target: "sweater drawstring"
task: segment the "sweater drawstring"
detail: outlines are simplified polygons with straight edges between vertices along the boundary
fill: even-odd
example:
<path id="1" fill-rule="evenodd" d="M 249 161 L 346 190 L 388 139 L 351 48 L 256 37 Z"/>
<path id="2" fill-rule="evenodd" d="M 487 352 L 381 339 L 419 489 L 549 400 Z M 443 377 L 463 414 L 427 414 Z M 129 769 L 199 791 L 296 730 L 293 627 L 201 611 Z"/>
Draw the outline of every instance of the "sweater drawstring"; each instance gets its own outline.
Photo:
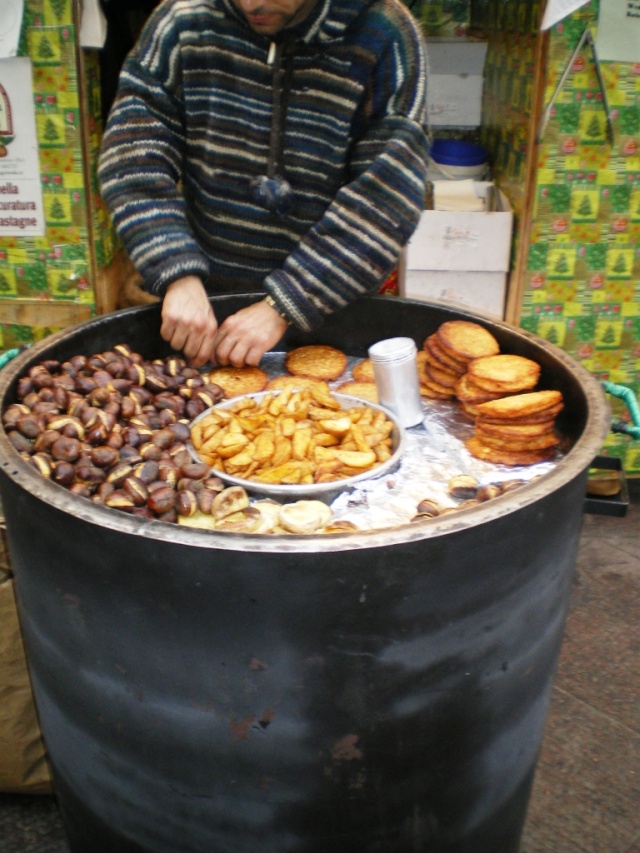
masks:
<path id="1" fill-rule="evenodd" d="M 255 201 L 268 210 L 280 216 L 286 215 L 292 207 L 294 195 L 293 189 L 285 176 L 284 157 L 286 115 L 293 74 L 293 55 L 295 51 L 295 42 L 289 41 L 280 46 L 273 41 L 269 48 L 267 63 L 273 67 L 272 78 L 272 112 L 269 149 L 267 163 L 267 173 L 254 179 L 251 183 L 252 194 Z"/>

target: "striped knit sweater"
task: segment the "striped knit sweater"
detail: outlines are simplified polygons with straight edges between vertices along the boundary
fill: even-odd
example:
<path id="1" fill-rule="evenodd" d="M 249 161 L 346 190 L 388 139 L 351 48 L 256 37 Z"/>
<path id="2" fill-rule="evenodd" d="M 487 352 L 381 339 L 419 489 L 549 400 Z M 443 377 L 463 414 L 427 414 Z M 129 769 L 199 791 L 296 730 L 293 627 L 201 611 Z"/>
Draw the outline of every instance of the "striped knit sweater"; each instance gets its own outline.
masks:
<path id="1" fill-rule="evenodd" d="M 122 70 L 119 91 L 105 130 L 99 166 L 100 188 L 119 236 L 150 291 L 161 296 L 169 283 L 191 273 L 200 276 L 211 292 L 263 291 L 271 294 L 285 316 L 304 331 L 319 326 L 324 317 L 381 285 L 416 225 L 424 203 L 426 168 L 424 45 L 418 28 L 400 0 L 320 0 L 310 16 L 297 27 L 280 33 L 275 43 L 251 30 L 230 0 L 164 0 L 152 15 Z M 250 181 L 266 173 L 273 131 L 282 150 L 278 171 L 293 188 L 293 205 L 285 215 L 274 214 L 255 201 Z M 279 101 L 283 119 L 271 119 Z"/>

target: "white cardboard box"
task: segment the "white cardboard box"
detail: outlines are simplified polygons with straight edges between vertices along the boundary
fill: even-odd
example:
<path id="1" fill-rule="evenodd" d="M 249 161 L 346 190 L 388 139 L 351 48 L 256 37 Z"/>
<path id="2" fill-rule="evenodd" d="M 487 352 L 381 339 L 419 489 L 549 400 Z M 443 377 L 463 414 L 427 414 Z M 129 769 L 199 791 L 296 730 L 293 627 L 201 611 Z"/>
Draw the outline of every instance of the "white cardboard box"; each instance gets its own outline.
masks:
<path id="1" fill-rule="evenodd" d="M 401 296 L 427 300 L 436 300 L 459 304 L 483 312 L 500 319 L 504 318 L 507 285 L 510 266 L 513 215 L 505 195 L 500 193 L 502 212 L 454 212 L 434 210 L 424 210 L 418 225 L 403 253 L 399 265 L 399 292 Z"/>
<path id="2" fill-rule="evenodd" d="M 438 39 L 427 39 L 428 82 L 427 87 L 427 119 L 430 126 L 478 127 L 481 123 L 484 66 L 487 48 L 487 42 L 471 41 L 463 38 L 451 39 L 444 38 Z"/>
<path id="3" fill-rule="evenodd" d="M 399 292 L 401 296 L 426 301 L 435 301 L 480 312 L 492 318 L 501 320 L 505 319 L 505 308 L 508 274 L 503 272 L 447 272 L 428 270 L 405 270 L 404 275 L 400 273 Z"/>

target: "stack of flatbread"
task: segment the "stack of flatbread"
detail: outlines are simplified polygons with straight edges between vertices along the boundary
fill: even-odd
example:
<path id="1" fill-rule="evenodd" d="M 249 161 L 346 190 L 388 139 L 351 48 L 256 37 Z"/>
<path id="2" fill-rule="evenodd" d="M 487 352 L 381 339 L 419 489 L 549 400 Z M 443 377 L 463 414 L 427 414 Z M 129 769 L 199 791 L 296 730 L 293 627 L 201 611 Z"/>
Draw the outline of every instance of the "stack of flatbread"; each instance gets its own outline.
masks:
<path id="1" fill-rule="evenodd" d="M 475 418 L 478 414 L 478 404 L 531 390 L 537 386 L 541 367 L 533 360 L 518 355 L 500 354 L 499 355 L 483 357 L 472 360 L 467 367 L 467 371 L 457 384 L 456 395 L 466 413 Z"/>
<path id="2" fill-rule="evenodd" d="M 475 422 L 475 435 L 466 441 L 467 448 L 475 457 L 494 463 L 510 465 L 528 465 L 544 461 L 549 458 L 561 442 L 555 427 L 555 418 L 563 407 L 561 391 L 553 390 L 542 390 L 519 394 L 515 394 L 478 404 Z"/>
<path id="3" fill-rule="evenodd" d="M 436 332 L 427 337 L 423 345 L 424 356 L 419 362 L 420 380 L 424 395 L 433 399 L 451 399 L 457 396 L 458 384 L 467 372 L 470 362 L 478 358 L 497 355 L 500 351 L 498 342 L 492 334 L 479 324 L 468 321 L 449 321 L 440 325 Z"/>
<path id="4" fill-rule="evenodd" d="M 563 407 L 561 392 L 553 390 L 535 390 L 540 377 L 540 365 L 531 359 L 521 356 L 501 353 L 499 343 L 491 333 L 479 324 L 462 320 L 445 322 L 424 341 L 421 382 L 426 395 L 435 399 L 456 399 L 467 416 L 474 419 L 474 435 L 465 443 L 472 456 L 497 464 L 527 465 L 547 460 L 560 443 L 554 420 Z"/>

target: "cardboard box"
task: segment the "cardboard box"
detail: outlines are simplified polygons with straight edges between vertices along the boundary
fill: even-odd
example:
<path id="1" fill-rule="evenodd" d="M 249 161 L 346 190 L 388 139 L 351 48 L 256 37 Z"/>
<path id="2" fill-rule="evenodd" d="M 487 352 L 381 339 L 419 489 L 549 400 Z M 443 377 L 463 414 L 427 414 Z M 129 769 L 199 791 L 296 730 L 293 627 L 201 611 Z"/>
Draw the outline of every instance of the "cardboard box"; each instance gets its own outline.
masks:
<path id="1" fill-rule="evenodd" d="M 427 89 L 427 119 L 430 126 L 478 127 L 481 123 L 484 66 L 487 48 L 487 42 L 473 41 L 462 38 L 427 39 L 428 84 Z"/>
<path id="2" fill-rule="evenodd" d="M 508 277 L 506 273 L 494 272 L 447 272 L 428 270 L 406 270 L 398 293 L 404 297 L 428 301 L 436 301 L 482 313 L 494 319 L 505 320 L 505 307 Z"/>
<path id="3" fill-rule="evenodd" d="M 501 212 L 454 212 L 434 210 L 425 210 L 414 233 L 403 252 L 399 265 L 399 295 L 411 298 L 443 301 L 460 305 L 485 313 L 498 319 L 504 319 L 506 296 L 510 264 L 513 215 L 505 196 L 500 192 Z"/>

